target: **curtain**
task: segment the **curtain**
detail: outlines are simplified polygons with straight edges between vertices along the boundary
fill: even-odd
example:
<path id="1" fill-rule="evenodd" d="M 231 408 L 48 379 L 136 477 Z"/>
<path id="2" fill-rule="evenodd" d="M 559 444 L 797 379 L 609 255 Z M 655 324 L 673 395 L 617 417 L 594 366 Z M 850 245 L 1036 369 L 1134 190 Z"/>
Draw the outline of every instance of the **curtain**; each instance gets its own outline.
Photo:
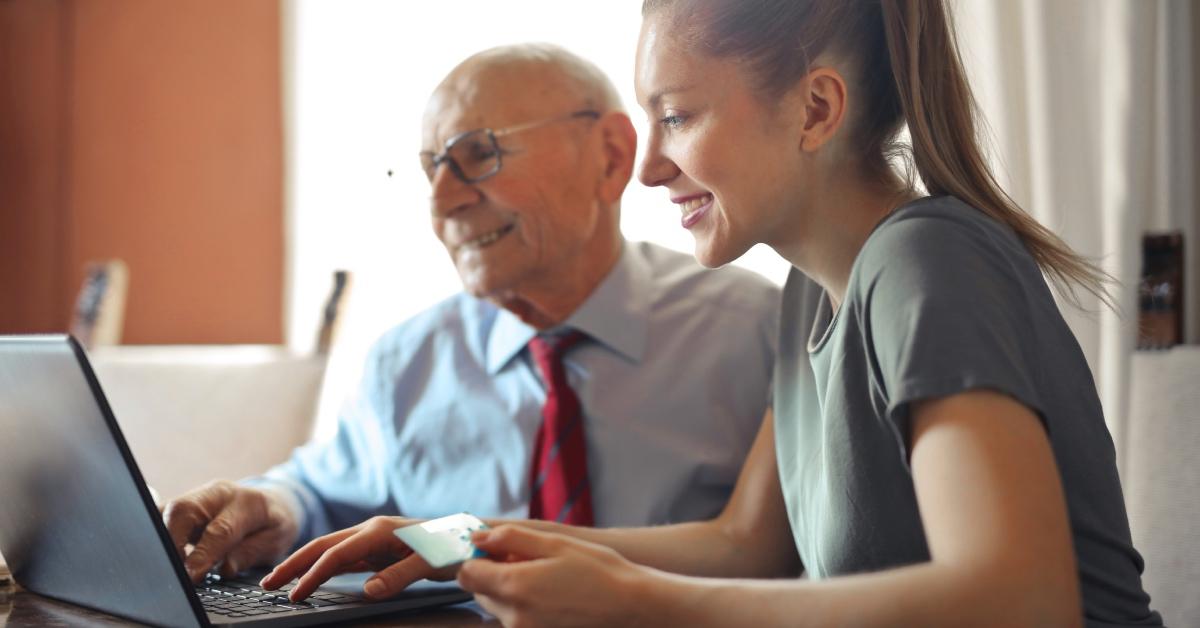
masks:
<path id="1" fill-rule="evenodd" d="M 1137 285 L 1141 264 L 1141 235 L 1147 231 L 1183 230 L 1187 257 L 1185 275 L 1186 339 L 1197 340 L 1197 294 L 1200 287 L 1197 259 L 1196 161 L 1194 11 L 1192 0 L 956 0 L 953 5 L 964 62 L 988 128 L 994 166 L 1003 186 L 1021 206 L 1120 281 L 1111 288 L 1119 310 L 1111 310 L 1089 294 L 1079 294 L 1081 308 L 1062 302 L 1062 311 L 1081 344 L 1097 382 L 1109 425 L 1121 453 L 1127 425 L 1130 372 L 1137 331 Z"/>
<path id="2" fill-rule="evenodd" d="M 965 64 L 992 138 L 993 161 L 1002 184 L 1021 206 L 1120 281 L 1111 288 L 1119 309 L 1113 312 L 1088 294 L 1081 295 L 1081 308 L 1059 303 L 1091 366 L 1116 445 L 1134 542 L 1146 561 L 1143 583 L 1168 625 L 1199 625 L 1200 608 L 1195 601 L 1195 564 L 1200 558 L 1193 531 L 1200 480 L 1183 461 L 1194 458 L 1196 411 L 1192 406 L 1200 376 L 1200 351 L 1190 347 L 1155 353 L 1135 352 L 1137 329 L 1137 284 L 1141 269 L 1141 237 L 1144 232 L 1183 231 L 1185 250 L 1185 340 L 1195 343 L 1200 335 L 1200 265 L 1195 251 L 1200 242 L 1197 177 L 1199 63 L 1193 34 L 1200 32 L 1200 7 L 1187 0 L 956 0 L 953 5 Z"/>

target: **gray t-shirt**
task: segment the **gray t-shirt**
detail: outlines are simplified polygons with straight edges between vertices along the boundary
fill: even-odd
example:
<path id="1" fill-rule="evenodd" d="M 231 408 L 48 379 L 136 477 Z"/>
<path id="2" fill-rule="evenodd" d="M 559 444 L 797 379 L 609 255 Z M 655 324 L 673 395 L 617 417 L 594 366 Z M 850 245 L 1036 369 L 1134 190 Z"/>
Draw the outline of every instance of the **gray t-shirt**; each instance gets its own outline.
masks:
<path id="1" fill-rule="evenodd" d="M 1162 625 L 1139 581 L 1144 563 L 1131 542 L 1112 444 L 1089 368 L 1035 261 L 1011 230 L 951 196 L 920 199 L 893 212 L 873 232 L 854 262 L 844 303 L 835 314 L 822 288 L 793 268 L 785 289 L 774 393 L 776 454 L 794 540 L 809 576 L 818 578 L 878 570 L 930 560 L 908 463 L 909 403 L 975 389 L 990 389 L 1010 395 L 1039 414 L 1047 430 L 1065 490 L 1088 626 Z"/>

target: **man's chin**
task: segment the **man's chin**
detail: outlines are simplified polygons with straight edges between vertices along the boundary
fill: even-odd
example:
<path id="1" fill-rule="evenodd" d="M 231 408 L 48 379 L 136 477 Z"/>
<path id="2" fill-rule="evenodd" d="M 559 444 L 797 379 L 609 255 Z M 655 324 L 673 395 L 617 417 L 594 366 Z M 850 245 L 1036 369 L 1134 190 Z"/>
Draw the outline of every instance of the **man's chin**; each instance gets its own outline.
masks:
<path id="1" fill-rule="evenodd" d="M 464 292 L 476 298 L 489 300 L 492 295 L 503 290 L 504 286 L 495 273 L 489 272 L 486 268 L 482 268 L 477 265 L 466 265 L 456 264 L 456 269 Z"/>
<path id="2" fill-rule="evenodd" d="M 477 278 L 470 280 L 463 278 L 463 291 L 476 299 L 485 300 L 505 309 L 512 309 L 511 305 L 521 301 L 519 295 L 506 283 L 491 281 L 482 281 Z"/>

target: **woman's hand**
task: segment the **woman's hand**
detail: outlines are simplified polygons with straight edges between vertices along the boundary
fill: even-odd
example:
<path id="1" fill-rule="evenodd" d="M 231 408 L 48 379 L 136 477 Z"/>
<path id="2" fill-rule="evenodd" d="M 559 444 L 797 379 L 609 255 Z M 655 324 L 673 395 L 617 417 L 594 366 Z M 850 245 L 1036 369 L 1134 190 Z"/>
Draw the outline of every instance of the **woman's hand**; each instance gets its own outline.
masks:
<path id="1" fill-rule="evenodd" d="M 320 584 L 342 573 L 372 571 L 378 572 L 364 584 L 364 596 L 373 599 L 385 599 L 397 594 L 412 583 L 422 579 L 448 580 L 454 577 L 454 567 L 436 571 L 393 534 L 395 529 L 418 522 L 412 519 L 378 516 L 358 525 L 314 539 L 286 559 L 261 581 L 261 587 L 273 590 L 299 577 L 299 581 L 289 594 L 290 600 L 297 601 L 307 598 Z"/>
<path id="2" fill-rule="evenodd" d="M 560 535 L 504 524 L 491 530 L 477 532 L 472 538 L 474 545 L 489 554 L 488 559 L 474 559 L 463 564 L 458 574 L 458 584 L 476 595 L 476 600 L 506 626 L 626 626 L 640 623 L 637 612 L 647 607 L 646 580 L 653 577 L 651 570 L 631 563 L 612 549 Z"/>

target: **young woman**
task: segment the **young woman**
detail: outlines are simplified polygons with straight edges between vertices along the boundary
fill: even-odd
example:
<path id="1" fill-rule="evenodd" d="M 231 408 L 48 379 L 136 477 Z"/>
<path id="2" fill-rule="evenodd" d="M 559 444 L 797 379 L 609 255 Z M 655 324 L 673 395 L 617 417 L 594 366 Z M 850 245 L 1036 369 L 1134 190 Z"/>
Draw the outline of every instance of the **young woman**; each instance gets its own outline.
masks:
<path id="1" fill-rule="evenodd" d="M 1044 275 L 1069 294 L 1077 286 L 1103 295 L 1102 274 L 1013 204 L 995 182 L 977 147 L 971 98 L 942 0 L 646 0 L 636 75 L 638 98 L 654 123 L 640 177 L 644 184 L 666 188 L 696 240 L 696 257 L 707 266 L 726 264 L 763 241 L 795 266 L 786 289 L 773 403 L 730 503 L 717 520 L 649 529 L 591 530 L 534 522 L 501 526 L 474 538 L 496 560 L 472 560 L 460 567 L 457 580 L 507 625 L 1073 626 L 1162 625 L 1140 584 L 1141 559 L 1131 545 L 1112 445 L 1085 359 L 1058 311 Z M 275 587 L 303 573 L 295 598 L 342 569 L 385 564 L 367 591 L 386 597 L 430 571 L 390 534 L 399 522 L 381 518 L 312 542 L 281 565 L 263 583 Z M 908 155 L 928 195 L 922 195 L 893 168 L 897 134 L 906 126 L 912 139 Z"/>

